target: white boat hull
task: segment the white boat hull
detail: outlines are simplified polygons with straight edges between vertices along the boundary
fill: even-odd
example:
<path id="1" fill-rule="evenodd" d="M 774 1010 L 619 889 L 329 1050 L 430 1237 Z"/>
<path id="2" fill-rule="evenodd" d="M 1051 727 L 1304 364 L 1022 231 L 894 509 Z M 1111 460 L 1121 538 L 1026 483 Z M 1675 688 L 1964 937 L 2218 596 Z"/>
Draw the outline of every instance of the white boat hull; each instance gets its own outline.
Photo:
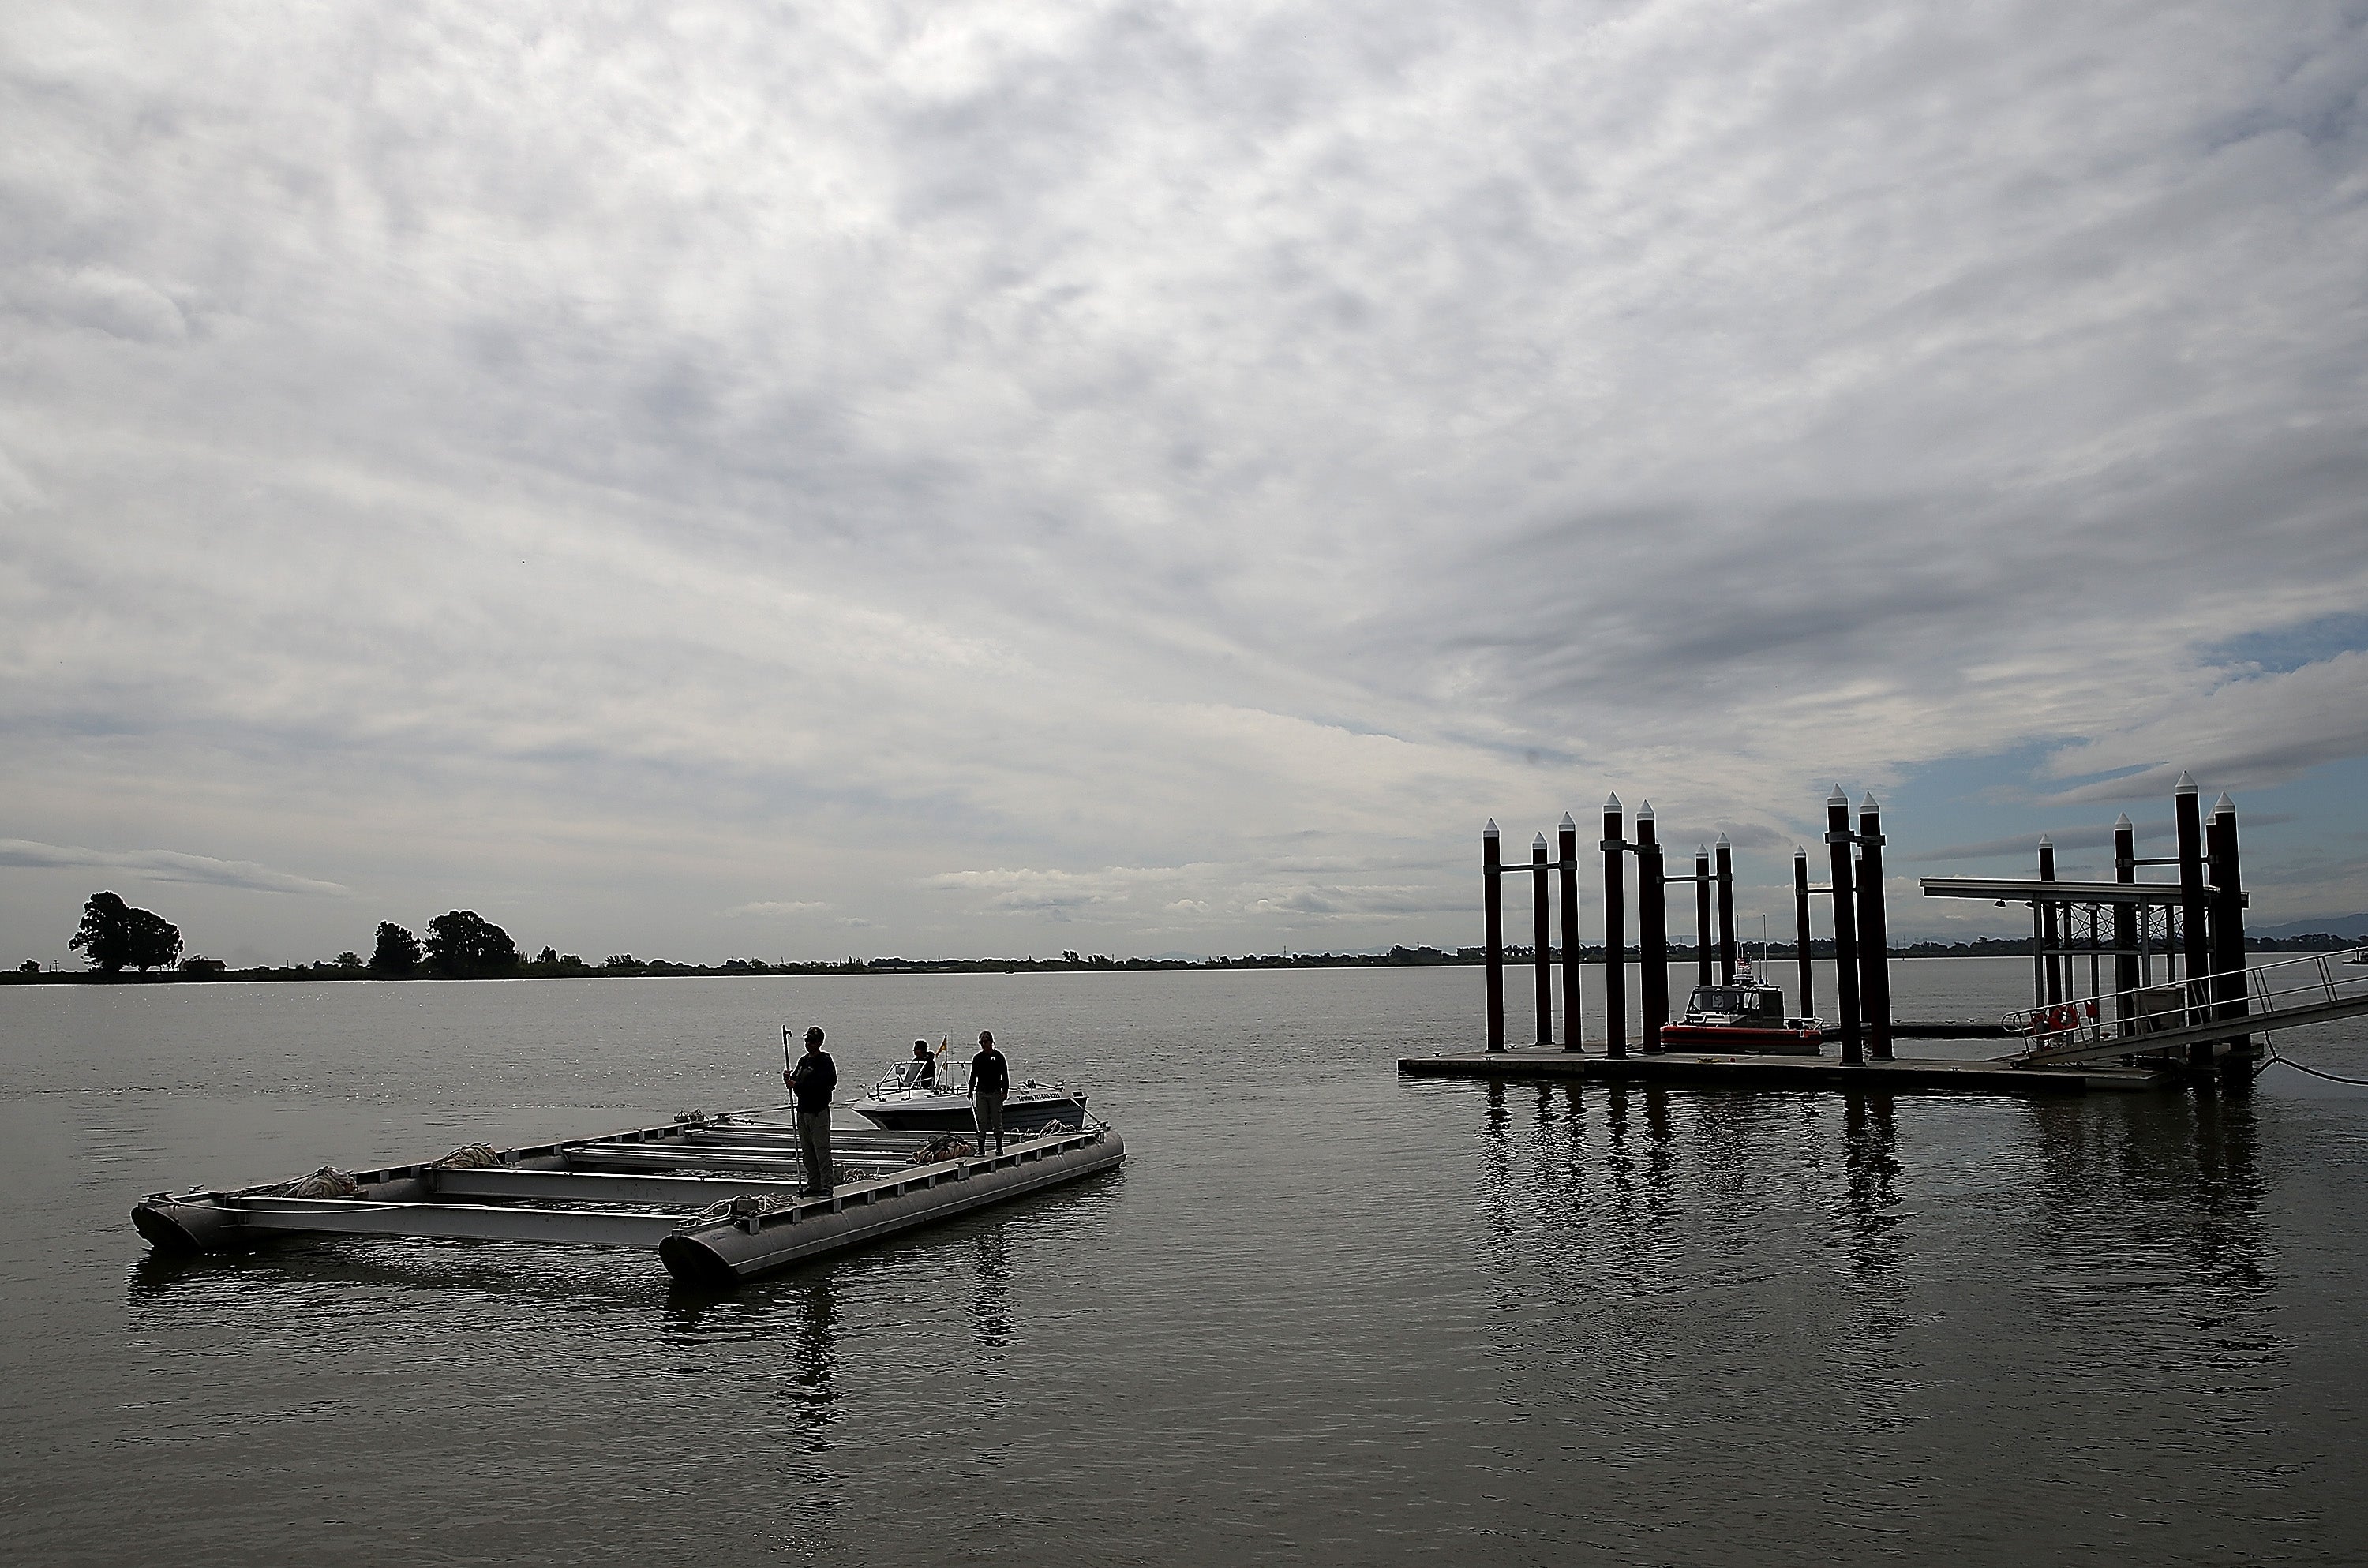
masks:
<path id="1" fill-rule="evenodd" d="M 902 1131 L 975 1132 L 976 1125 L 972 1103 L 967 1096 L 938 1094 L 901 1094 L 893 1092 L 860 1100 L 851 1107 L 857 1114 L 882 1129 Z M 1006 1133 L 1034 1132 L 1056 1122 L 1069 1130 L 1079 1130 L 1085 1119 L 1085 1096 L 1064 1089 L 1036 1090 L 1022 1088 L 1007 1096 L 1002 1118 Z"/>

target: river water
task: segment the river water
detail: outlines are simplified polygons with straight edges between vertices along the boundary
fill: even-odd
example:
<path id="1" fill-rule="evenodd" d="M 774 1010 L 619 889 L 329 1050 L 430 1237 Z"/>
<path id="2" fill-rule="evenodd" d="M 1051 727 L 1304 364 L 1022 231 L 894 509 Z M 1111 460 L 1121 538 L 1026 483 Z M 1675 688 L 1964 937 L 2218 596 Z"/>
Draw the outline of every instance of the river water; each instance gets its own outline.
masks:
<path id="1" fill-rule="evenodd" d="M 2368 1337 L 2368 1093 L 2272 1068 L 2248 1101 L 2112 1096 L 2060 1101 L 1486 1086 L 1397 1078 L 1394 1058 L 1473 1042 L 1476 970 L 1181 973 L 0 989 L 0 1166 L 12 1195 L 0 1256 L 0 1559 L 28 1563 L 946 1562 L 2338 1562 L 2368 1554 L 2362 1399 Z M 1123 1171 L 717 1297 L 676 1289 L 647 1254 L 484 1244 L 324 1241 L 193 1263 L 150 1258 L 125 1218 L 140 1193 L 428 1157 L 463 1142 L 520 1142 L 778 1098 L 778 1026 L 823 1022 L 850 1078 L 920 1037 L 995 1028 L 1019 1074 L 1084 1082 L 1129 1140 Z M 1901 1017 L 1993 1016 L 2025 994 L 2018 963 L 1944 960 L 1897 966 Z M 2368 1074 L 2368 1032 L 2341 1026 L 2281 1042 L 2294 1057 Z"/>

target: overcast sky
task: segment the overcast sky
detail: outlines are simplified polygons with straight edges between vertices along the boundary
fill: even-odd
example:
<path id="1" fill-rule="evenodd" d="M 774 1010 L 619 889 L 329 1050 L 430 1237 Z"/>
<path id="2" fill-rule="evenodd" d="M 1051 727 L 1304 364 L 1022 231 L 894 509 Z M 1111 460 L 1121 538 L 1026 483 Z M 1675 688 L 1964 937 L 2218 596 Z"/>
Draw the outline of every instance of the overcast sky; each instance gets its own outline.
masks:
<path id="1" fill-rule="evenodd" d="M 180 923 L 192 950 L 241 960 L 318 959 L 458 906 L 586 958 L 1273 951 L 1477 940 L 1479 826 L 1493 815 L 1514 843 L 1617 790 L 1683 847 L 1725 827 L 1745 847 L 1746 915 L 1763 908 L 1834 781 L 1887 802 L 1900 932 L 2015 930 L 2010 913 L 1918 899 L 1918 874 L 2025 871 L 2038 831 L 2095 835 L 2120 809 L 2154 824 L 2181 767 L 2244 809 L 2258 922 L 2368 908 L 2368 5 L 2128 3 L 1102 4 L 150 6 L 33 1 L 0 17 L 0 957 L 62 963 L 84 897 L 106 886 Z"/>

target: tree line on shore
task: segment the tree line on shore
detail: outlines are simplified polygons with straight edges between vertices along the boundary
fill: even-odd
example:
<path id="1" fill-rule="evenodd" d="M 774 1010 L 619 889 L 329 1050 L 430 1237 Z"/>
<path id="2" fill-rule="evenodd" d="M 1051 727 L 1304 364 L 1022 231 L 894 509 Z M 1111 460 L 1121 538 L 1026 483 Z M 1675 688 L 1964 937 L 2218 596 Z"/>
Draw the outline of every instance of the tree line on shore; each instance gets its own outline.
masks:
<path id="1" fill-rule="evenodd" d="M 455 910 L 427 921 L 425 939 L 394 922 L 380 922 L 369 959 L 350 950 L 307 964 L 232 969 L 223 960 L 182 955 L 184 943 L 177 927 L 154 912 L 132 907 L 112 891 L 92 893 L 68 947 L 85 955 L 91 971 L 45 971 L 31 959 L 0 979 L 16 983 L 118 980 L 128 968 L 147 980 L 379 980 L 958 972 L 1003 972 L 1429 966 L 1484 964 L 1486 948 L 1393 947 L 1384 953 L 1282 953 L 1208 958 L 1117 958 L 1066 949 L 1057 958 L 907 959 L 894 956 L 819 961 L 773 961 L 734 958 L 712 966 L 613 954 L 595 964 L 546 946 L 531 958 L 521 956 L 507 931 L 472 911 Z M 2035 949 L 2031 938 L 1985 938 L 1955 943 L 1919 942 L 1889 949 L 1893 958 L 2026 957 Z M 2252 951 L 2332 951 L 2353 947 L 2354 939 L 2329 933 L 2248 941 Z M 1797 957 L 1793 944 L 1770 943 L 1765 960 L 1790 963 Z M 1533 962 L 1533 949 L 1508 945 L 1503 954 L 1508 965 Z M 1812 959 L 1831 959 L 1832 940 L 1814 937 L 1809 946 Z M 1600 945 L 1581 945 L 1580 961 L 1600 964 L 1606 953 Z M 1672 961 L 1695 960 L 1693 944 L 1670 944 Z"/>

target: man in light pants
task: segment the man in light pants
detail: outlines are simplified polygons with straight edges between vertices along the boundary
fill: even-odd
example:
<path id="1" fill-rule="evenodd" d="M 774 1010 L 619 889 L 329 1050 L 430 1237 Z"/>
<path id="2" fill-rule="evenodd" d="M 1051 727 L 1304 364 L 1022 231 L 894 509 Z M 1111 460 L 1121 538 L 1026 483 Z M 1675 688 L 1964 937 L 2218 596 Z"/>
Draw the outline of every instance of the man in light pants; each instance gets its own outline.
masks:
<path id="1" fill-rule="evenodd" d="M 969 1085 L 973 1106 L 978 1152 L 983 1156 L 988 1153 L 987 1138 L 991 1131 L 995 1141 L 994 1153 L 1000 1154 L 1003 1145 L 1003 1106 L 1009 1085 L 1008 1063 L 995 1045 L 991 1031 L 982 1031 L 979 1037 L 980 1049 L 970 1067 Z"/>
<path id="2" fill-rule="evenodd" d="M 810 1027 L 804 1036 L 804 1053 L 793 1069 L 785 1071 L 784 1079 L 795 1097 L 797 1131 L 805 1166 L 805 1196 L 829 1196 L 834 1187 L 830 1136 L 830 1106 L 837 1081 L 835 1062 L 824 1049 L 825 1031 L 818 1027 Z"/>

